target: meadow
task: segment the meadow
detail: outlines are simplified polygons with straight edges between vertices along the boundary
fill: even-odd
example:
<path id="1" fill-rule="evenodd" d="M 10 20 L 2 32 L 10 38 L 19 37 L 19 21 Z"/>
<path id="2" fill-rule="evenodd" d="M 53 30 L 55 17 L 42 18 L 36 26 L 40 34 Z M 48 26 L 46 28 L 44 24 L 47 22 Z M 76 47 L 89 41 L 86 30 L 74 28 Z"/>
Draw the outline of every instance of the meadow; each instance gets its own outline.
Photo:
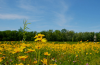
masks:
<path id="1" fill-rule="evenodd" d="M 40 36 L 36 36 L 37 38 L 34 43 L 34 41 L 24 41 L 26 42 L 18 41 L 0 41 L 0 65 L 100 65 L 100 42 L 87 42 L 89 41 L 81 42 L 83 41 L 77 42 L 49 42 L 45 40 L 47 39 L 42 39 L 42 35 L 40 38 Z"/>

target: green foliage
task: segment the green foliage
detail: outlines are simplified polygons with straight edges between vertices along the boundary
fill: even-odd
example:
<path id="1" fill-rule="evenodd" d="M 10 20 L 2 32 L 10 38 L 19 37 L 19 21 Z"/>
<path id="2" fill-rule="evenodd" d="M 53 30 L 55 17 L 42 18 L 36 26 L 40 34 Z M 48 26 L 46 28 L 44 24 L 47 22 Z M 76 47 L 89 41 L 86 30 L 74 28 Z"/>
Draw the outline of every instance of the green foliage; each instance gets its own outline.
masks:
<path id="1" fill-rule="evenodd" d="M 26 38 L 26 35 L 24 35 L 28 32 L 25 31 L 30 28 L 27 27 L 27 24 L 31 24 L 32 23 L 27 23 L 27 20 L 26 20 L 24 21 L 23 22 L 24 26 L 23 31 L 23 38 L 22 42 L 24 42 Z"/>
<path id="2" fill-rule="evenodd" d="M 44 37 L 49 41 L 64 41 L 62 42 L 67 41 L 72 41 L 74 42 L 77 41 L 75 42 L 80 41 L 82 40 L 83 41 L 88 41 L 86 40 L 93 41 L 94 41 L 94 32 L 82 32 L 76 33 L 78 32 L 75 33 L 74 31 L 70 31 L 65 29 L 60 30 L 62 31 L 58 30 L 54 30 L 56 31 L 51 30 L 38 32 L 34 31 L 30 32 L 25 31 L 30 28 L 27 28 L 26 26 L 27 22 L 26 24 L 27 20 L 26 22 L 25 20 L 23 29 L 20 27 L 19 31 L 14 30 L 16 31 L 5 30 L 7 31 L 0 31 L 0 41 L 22 41 L 20 40 L 26 41 L 24 40 L 29 41 L 34 41 L 34 36 L 39 33 L 46 35 Z M 100 32 L 98 32 L 97 34 L 96 32 L 97 41 L 100 41 Z"/>

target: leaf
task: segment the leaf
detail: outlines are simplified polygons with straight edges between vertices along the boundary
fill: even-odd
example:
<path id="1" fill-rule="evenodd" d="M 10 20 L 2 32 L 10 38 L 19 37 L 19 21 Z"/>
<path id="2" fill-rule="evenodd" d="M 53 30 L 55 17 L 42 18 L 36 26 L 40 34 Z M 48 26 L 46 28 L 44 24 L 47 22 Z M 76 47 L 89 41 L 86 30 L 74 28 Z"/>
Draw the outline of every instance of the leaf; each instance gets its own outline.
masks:
<path id="1" fill-rule="evenodd" d="M 27 26 L 25 29 L 29 29 Z"/>
<path id="2" fill-rule="evenodd" d="M 26 24 L 30 24 L 32 23 L 28 23 Z"/>

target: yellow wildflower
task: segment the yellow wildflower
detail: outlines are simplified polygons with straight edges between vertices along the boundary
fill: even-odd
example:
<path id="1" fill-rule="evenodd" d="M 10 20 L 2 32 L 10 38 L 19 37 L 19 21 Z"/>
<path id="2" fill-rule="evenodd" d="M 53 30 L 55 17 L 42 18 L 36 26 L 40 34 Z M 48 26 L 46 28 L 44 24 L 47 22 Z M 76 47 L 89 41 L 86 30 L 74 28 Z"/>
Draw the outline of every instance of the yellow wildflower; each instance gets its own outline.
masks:
<path id="1" fill-rule="evenodd" d="M 20 59 L 24 61 L 25 61 L 25 59 L 29 56 L 19 56 L 18 59 Z"/>
<path id="2" fill-rule="evenodd" d="M 25 65 L 22 63 L 18 64 L 15 65 Z"/>
<path id="3" fill-rule="evenodd" d="M 75 56 L 78 57 L 78 55 Z"/>
<path id="4" fill-rule="evenodd" d="M 47 59 L 43 58 L 44 59 L 40 61 L 44 62 L 42 63 L 45 64 L 47 65 Z"/>
<path id="5" fill-rule="evenodd" d="M 32 62 L 35 64 L 38 62 L 36 61 Z"/>
<path id="6" fill-rule="evenodd" d="M 43 36 L 46 36 L 42 34 L 39 34 L 34 37 L 35 39 L 36 37 L 35 41 L 41 41 Z M 44 40 L 43 39 L 43 41 L 44 41 Z"/>
<path id="7" fill-rule="evenodd" d="M 56 63 L 53 65 L 58 65 Z"/>
<path id="8" fill-rule="evenodd" d="M 35 51 L 35 49 L 31 50 L 33 49 L 28 49 L 28 51 Z"/>
<path id="9" fill-rule="evenodd" d="M 0 57 L 0 61 L 1 63 L 3 59 Z"/>
<path id="10" fill-rule="evenodd" d="M 37 38 L 38 36 L 37 35 L 33 38 Z"/>
<path id="11" fill-rule="evenodd" d="M 92 54 L 91 52 L 90 54 Z"/>
<path id="12" fill-rule="evenodd" d="M 87 52 L 86 55 L 88 54 Z"/>
<path id="13" fill-rule="evenodd" d="M 44 52 L 44 55 L 50 56 L 51 55 L 47 53 L 49 52 Z"/>
<path id="14" fill-rule="evenodd" d="M 88 39 L 87 41 L 89 41 Z"/>
<path id="15" fill-rule="evenodd" d="M 45 42 L 47 41 L 46 38 L 44 38 L 40 41 Z"/>
<path id="16" fill-rule="evenodd" d="M 2 54 L 1 51 L 0 54 Z"/>
<path id="17" fill-rule="evenodd" d="M 49 65 L 54 65 L 52 64 L 51 64 Z"/>
<path id="18" fill-rule="evenodd" d="M 16 47 L 12 53 L 22 52 L 24 48 L 23 47 L 21 48 Z"/>
<path id="19" fill-rule="evenodd" d="M 28 49 L 29 50 L 23 53 L 28 53 L 36 50 Z"/>
<path id="20" fill-rule="evenodd" d="M 2 50 L 4 49 L 0 47 L 1 52 Z"/>
<path id="21" fill-rule="evenodd" d="M 79 41 L 82 42 L 82 41 L 83 40 Z"/>
<path id="22" fill-rule="evenodd" d="M 56 63 L 54 64 L 49 64 L 52 65 L 58 65 Z"/>

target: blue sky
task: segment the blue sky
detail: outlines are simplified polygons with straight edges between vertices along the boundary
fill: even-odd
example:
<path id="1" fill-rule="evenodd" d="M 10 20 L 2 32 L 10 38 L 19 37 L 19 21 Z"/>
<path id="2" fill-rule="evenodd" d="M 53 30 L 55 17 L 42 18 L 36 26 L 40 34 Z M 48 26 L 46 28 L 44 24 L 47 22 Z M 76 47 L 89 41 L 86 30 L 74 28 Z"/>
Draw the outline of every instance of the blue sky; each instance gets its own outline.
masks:
<path id="1" fill-rule="evenodd" d="M 38 32 L 51 30 L 56 31 L 54 30 L 59 30 L 63 29 L 72 30 L 76 32 L 99 32 L 100 30 L 100 0 L 0 0 L 0 31 L 11 30 L 11 31 L 13 30 L 17 30 L 17 32 L 20 27 L 23 27 L 23 20 L 27 19 L 27 23 L 31 23 L 32 24 L 28 24 L 27 27 L 31 29 L 26 31 L 36 31 Z"/>

